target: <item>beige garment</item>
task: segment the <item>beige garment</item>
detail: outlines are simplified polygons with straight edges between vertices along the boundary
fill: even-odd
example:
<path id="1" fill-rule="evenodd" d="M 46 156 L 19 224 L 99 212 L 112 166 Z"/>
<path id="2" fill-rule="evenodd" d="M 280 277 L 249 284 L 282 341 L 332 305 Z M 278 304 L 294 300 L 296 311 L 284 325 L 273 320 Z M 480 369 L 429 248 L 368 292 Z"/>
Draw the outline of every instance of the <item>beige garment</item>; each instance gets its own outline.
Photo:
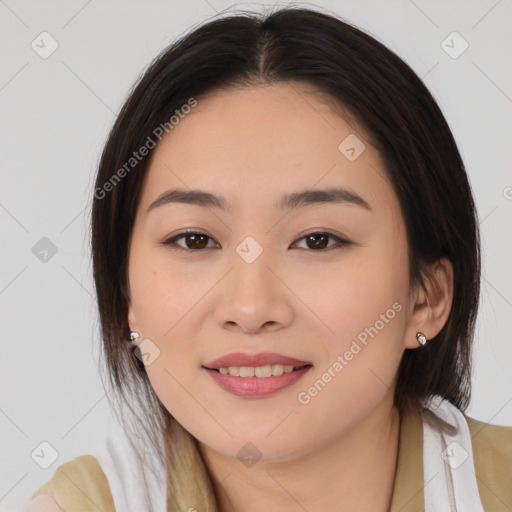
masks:
<path id="1" fill-rule="evenodd" d="M 468 424 L 471 437 L 475 470 L 480 498 L 485 512 L 512 512 L 512 427 L 491 425 L 474 419 L 464 415 Z M 420 416 L 410 411 L 403 415 L 401 423 L 400 441 L 396 475 L 391 508 L 389 512 L 424 512 L 423 447 L 423 429 Z"/>
<path id="2" fill-rule="evenodd" d="M 485 512 L 512 512 L 512 427 L 491 425 L 466 416 L 472 440 L 473 455 L 478 488 Z M 50 493 L 65 512 L 114 512 L 115 510 L 108 482 L 96 458 L 91 455 L 82 455 L 58 467 L 51 479 L 32 494 L 31 498 L 42 493 Z M 408 410 L 401 418 L 399 449 L 396 475 L 390 512 L 424 512 L 423 476 L 423 434 L 421 416 Z"/>
<path id="3" fill-rule="evenodd" d="M 96 458 L 87 454 L 78 457 L 57 467 L 51 479 L 32 494 L 31 498 L 43 493 L 50 493 L 62 509 L 66 512 L 115 512 L 114 505 L 108 482 Z"/>

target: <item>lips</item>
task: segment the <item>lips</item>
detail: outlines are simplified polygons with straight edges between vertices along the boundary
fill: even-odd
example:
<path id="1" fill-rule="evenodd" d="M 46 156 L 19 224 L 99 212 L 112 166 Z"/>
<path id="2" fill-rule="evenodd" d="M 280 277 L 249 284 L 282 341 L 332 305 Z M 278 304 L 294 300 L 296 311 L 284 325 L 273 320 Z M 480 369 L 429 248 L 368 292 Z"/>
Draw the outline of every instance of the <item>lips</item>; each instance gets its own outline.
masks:
<path id="1" fill-rule="evenodd" d="M 233 367 L 255 367 L 269 365 L 274 365 L 293 366 L 297 368 L 313 364 L 309 361 L 305 361 L 290 357 L 278 353 L 268 352 L 264 352 L 256 354 L 248 354 L 237 352 L 226 355 L 204 364 L 203 367 L 209 369 L 215 369 Z"/>
<path id="2" fill-rule="evenodd" d="M 255 399 L 268 398 L 294 385 L 313 369 L 311 365 L 307 365 L 288 373 L 283 373 L 280 375 L 260 378 L 256 377 L 240 377 L 223 374 L 214 369 L 206 369 L 205 371 L 221 389 L 237 397 L 245 399 Z"/>

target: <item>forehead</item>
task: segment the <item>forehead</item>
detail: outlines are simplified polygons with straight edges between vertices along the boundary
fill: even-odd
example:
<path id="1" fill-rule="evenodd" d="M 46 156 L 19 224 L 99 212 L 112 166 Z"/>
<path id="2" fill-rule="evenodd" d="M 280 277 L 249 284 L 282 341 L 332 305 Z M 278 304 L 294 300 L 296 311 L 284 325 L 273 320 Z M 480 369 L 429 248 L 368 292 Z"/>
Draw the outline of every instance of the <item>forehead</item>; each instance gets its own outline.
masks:
<path id="1" fill-rule="evenodd" d="M 170 188 L 186 188 L 206 190 L 228 198 L 233 210 L 242 209 L 249 204 L 262 206 L 266 203 L 274 205 L 277 198 L 293 191 L 341 186 L 362 195 L 373 207 L 398 208 L 397 202 L 378 153 L 355 123 L 346 121 L 328 98 L 298 84 L 281 83 L 271 85 L 238 87 L 214 92 L 197 99 L 197 105 L 181 116 L 179 121 L 155 148 L 144 184 L 141 205 L 147 207 L 155 197 Z M 353 158 L 354 153 L 345 153 L 348 146 L 355 148 L 357 158 Z"/>

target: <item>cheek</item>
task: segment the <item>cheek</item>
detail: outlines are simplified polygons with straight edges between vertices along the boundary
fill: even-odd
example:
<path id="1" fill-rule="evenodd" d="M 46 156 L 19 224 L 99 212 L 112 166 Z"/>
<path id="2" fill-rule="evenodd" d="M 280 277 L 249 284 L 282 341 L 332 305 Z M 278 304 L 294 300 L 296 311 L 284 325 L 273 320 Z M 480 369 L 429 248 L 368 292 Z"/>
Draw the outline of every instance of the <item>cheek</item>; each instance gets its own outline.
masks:
<path id="1" fill-rule="evenodd" d="M 395 330 L 403 325 L 399 309 L 404 310 L 408 286 L 407 267 L 403 262 L 398 249 L 384 248 L 377 250 L 373 247 L 364 250 L 347 253 L 341 260 L 300 272 L 286 277 L 294 283 L 294 291 L 308 308 L 304 308 L 305 313 L 309 311 L 315 316 L 322 335 L 334 340 L 338 348 L 354 338 L 361 332 L 377 323 L 377 329 L 385 331 Z M 393 329 L 388 327 L 394 323 Z"/>
<path id="2" fill-rule="evenodd" d="M 170 263 L 171 259 L 165 255 L 165 251 L 156 250 L 148 245 L 144 246 L 134 246 L 130 255 L 130 285 L 132 304 L 136 314 L 138 327 L 145 337 L 160 339 L 172 338 L 173 329 L 191 310 L 208 288 L 206 283 L 200 280 L 193 274 L 183 271 L 186 267 Z"/>
<path id="3" fill-rule="evenodd" d="M 313 288 L 305 301 L 328 329 L 324 329 L 323 344 L 327 351 L 327 359 L 318 370 L 316 378 L 320 377 L 320 387 L 327 381 L 326 391 L 318 401 L 327 407 L 329 402 L 337 403 L 342 409 L 357 410 L 361 400 L 380 400 L 392 385 L 404 350 L 403 339 L 407 322 L 406 314 L 408 294 L 408 267 L 404 263 L 404 246 L 380 246 L 378 251 L 373 248 L 345 260 L 336 271 L 332 270 L 320 281 L 326 285 Z M 304 290 L 310 280 L 309 276 L 303 280 Z"/>
<path id="4" fill-rule="evenodd" d="M 350 262 L 349 271 L 333 273 L 322 293 L 309 296 L 314 310 L 330 328 L 329 334 L 318 341 L 327 349 L 326 359 L 317 367 L 314 375 L 303 383 L 298 398 L 300 405 L 298 411 L 312 433 L 317 436 L 336 435 L 341 430 L 348 429 L 381 404 L 385 397 L 391 401 L 394 381 L 403 352 L 403 338 L 406 326 L 407 268 L 400 265 L 399 259 L 393 264 L 392 253 L 381 251 L 378 257 L 359 258 Z M 335 423 L 325 428 L 326 412 L 329 418 L 335 418 Z"/>
<path id="5" fill-rule="evenodd" d="M 144 346 L 151 354 L 151 363 L 146 365 L 145 370 L 156 394 L 171 414 L 184 426 L 189 427 L 190 418 L 197 418 L 205 412 L 202 408 L 194 409 L 196 403 L 190 397 L 190 392 L 196 394 L 191 376 L 199 368 L 200 355 L 188 329 L 193 313 L 193 306 L 205 292 L 207 287 L 198 283 L 190 276 L 178 271 L 175 264 L 172 268 L 157 250 L 139 245 L 134 245 L 130 255 L 130 282 L 131 300 L 141 338 L 141 351 L 144 355 Z"/>
<path id="6" fill-rule="evenodd" d="M 170 263 L 171 259 L 165 250 L 156 249 L 147 242 L 143 243 L 134 237 L 135 242 L 130 253 L 130 267 L 129 271 L 131 299 L 142 341 L 146 340 L 146 346 L 156 355 L 146 367 L 147 374 L 156 393 L 169 410 L 177 419 L 181 418 L 180 411 L 189 411 L 186 415 L 190 414 L 191 400 L 185 389 L 191 390 L 195 387 L 193 373 L 197 373 L 200 368 L 202 354 L 197 335 L 204 319 L 198 317 L 198 313 L 201 309 L 201 301 L 218 278 L 206 270 L 199 272 L 191 272 L 192 265 Z M 200 409 L 195 414 L 205 412 Z"/>

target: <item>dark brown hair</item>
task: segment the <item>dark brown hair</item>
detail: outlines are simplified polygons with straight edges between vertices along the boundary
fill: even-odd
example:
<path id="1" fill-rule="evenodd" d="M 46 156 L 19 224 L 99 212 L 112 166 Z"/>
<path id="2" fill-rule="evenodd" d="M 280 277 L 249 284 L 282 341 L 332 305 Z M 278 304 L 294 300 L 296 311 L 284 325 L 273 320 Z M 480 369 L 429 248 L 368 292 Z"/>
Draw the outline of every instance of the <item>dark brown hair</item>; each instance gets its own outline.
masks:
<path id="1" fill-rule="evenodd" d="M 104 186 L 161 125 L 191 99 L 222 88 L 284 82 L 304 84 L 331 98 L 363 128 L 370 143 L 381 153 L 387 173 L 399 200 L 407 230 L 411 282 L 422 284 L 427 264 L 446 256 L 452 264 L 454 271 L 453 305 L 446 323 L 437 336 L 424 347 L 404 352 L 396 380 L 395 403 L 401 412 L 408 403 L 416 406 L 433 395 L 440 395 L 463 411 L 469 405 L 471 377 L 471 348 L 479 299 L 480 275 L 480 245 L 476 210 L 464 165 L 449 127 L 436 101 L 420 79 L 404 61 L 374 38 L 331 13 L 298 7 L 280 9 L 261 14 L 243 12 L 211 20 L 198 26 L 163 51 L 148 67 L 130 93 L 115 122 L 101 157 L 92 212 L 92 256 L 105 356 L 111 382 L 125 404 L 131 401 L 149 409 L 143 419 L 166 428 L 180 428 L 154 394 L 144 369 L 139 369 L 124 339 L 127 322 L 127 275 L 129 242 L 143 180 L 148 168 L 149 155 L 106 191 Z"/>

